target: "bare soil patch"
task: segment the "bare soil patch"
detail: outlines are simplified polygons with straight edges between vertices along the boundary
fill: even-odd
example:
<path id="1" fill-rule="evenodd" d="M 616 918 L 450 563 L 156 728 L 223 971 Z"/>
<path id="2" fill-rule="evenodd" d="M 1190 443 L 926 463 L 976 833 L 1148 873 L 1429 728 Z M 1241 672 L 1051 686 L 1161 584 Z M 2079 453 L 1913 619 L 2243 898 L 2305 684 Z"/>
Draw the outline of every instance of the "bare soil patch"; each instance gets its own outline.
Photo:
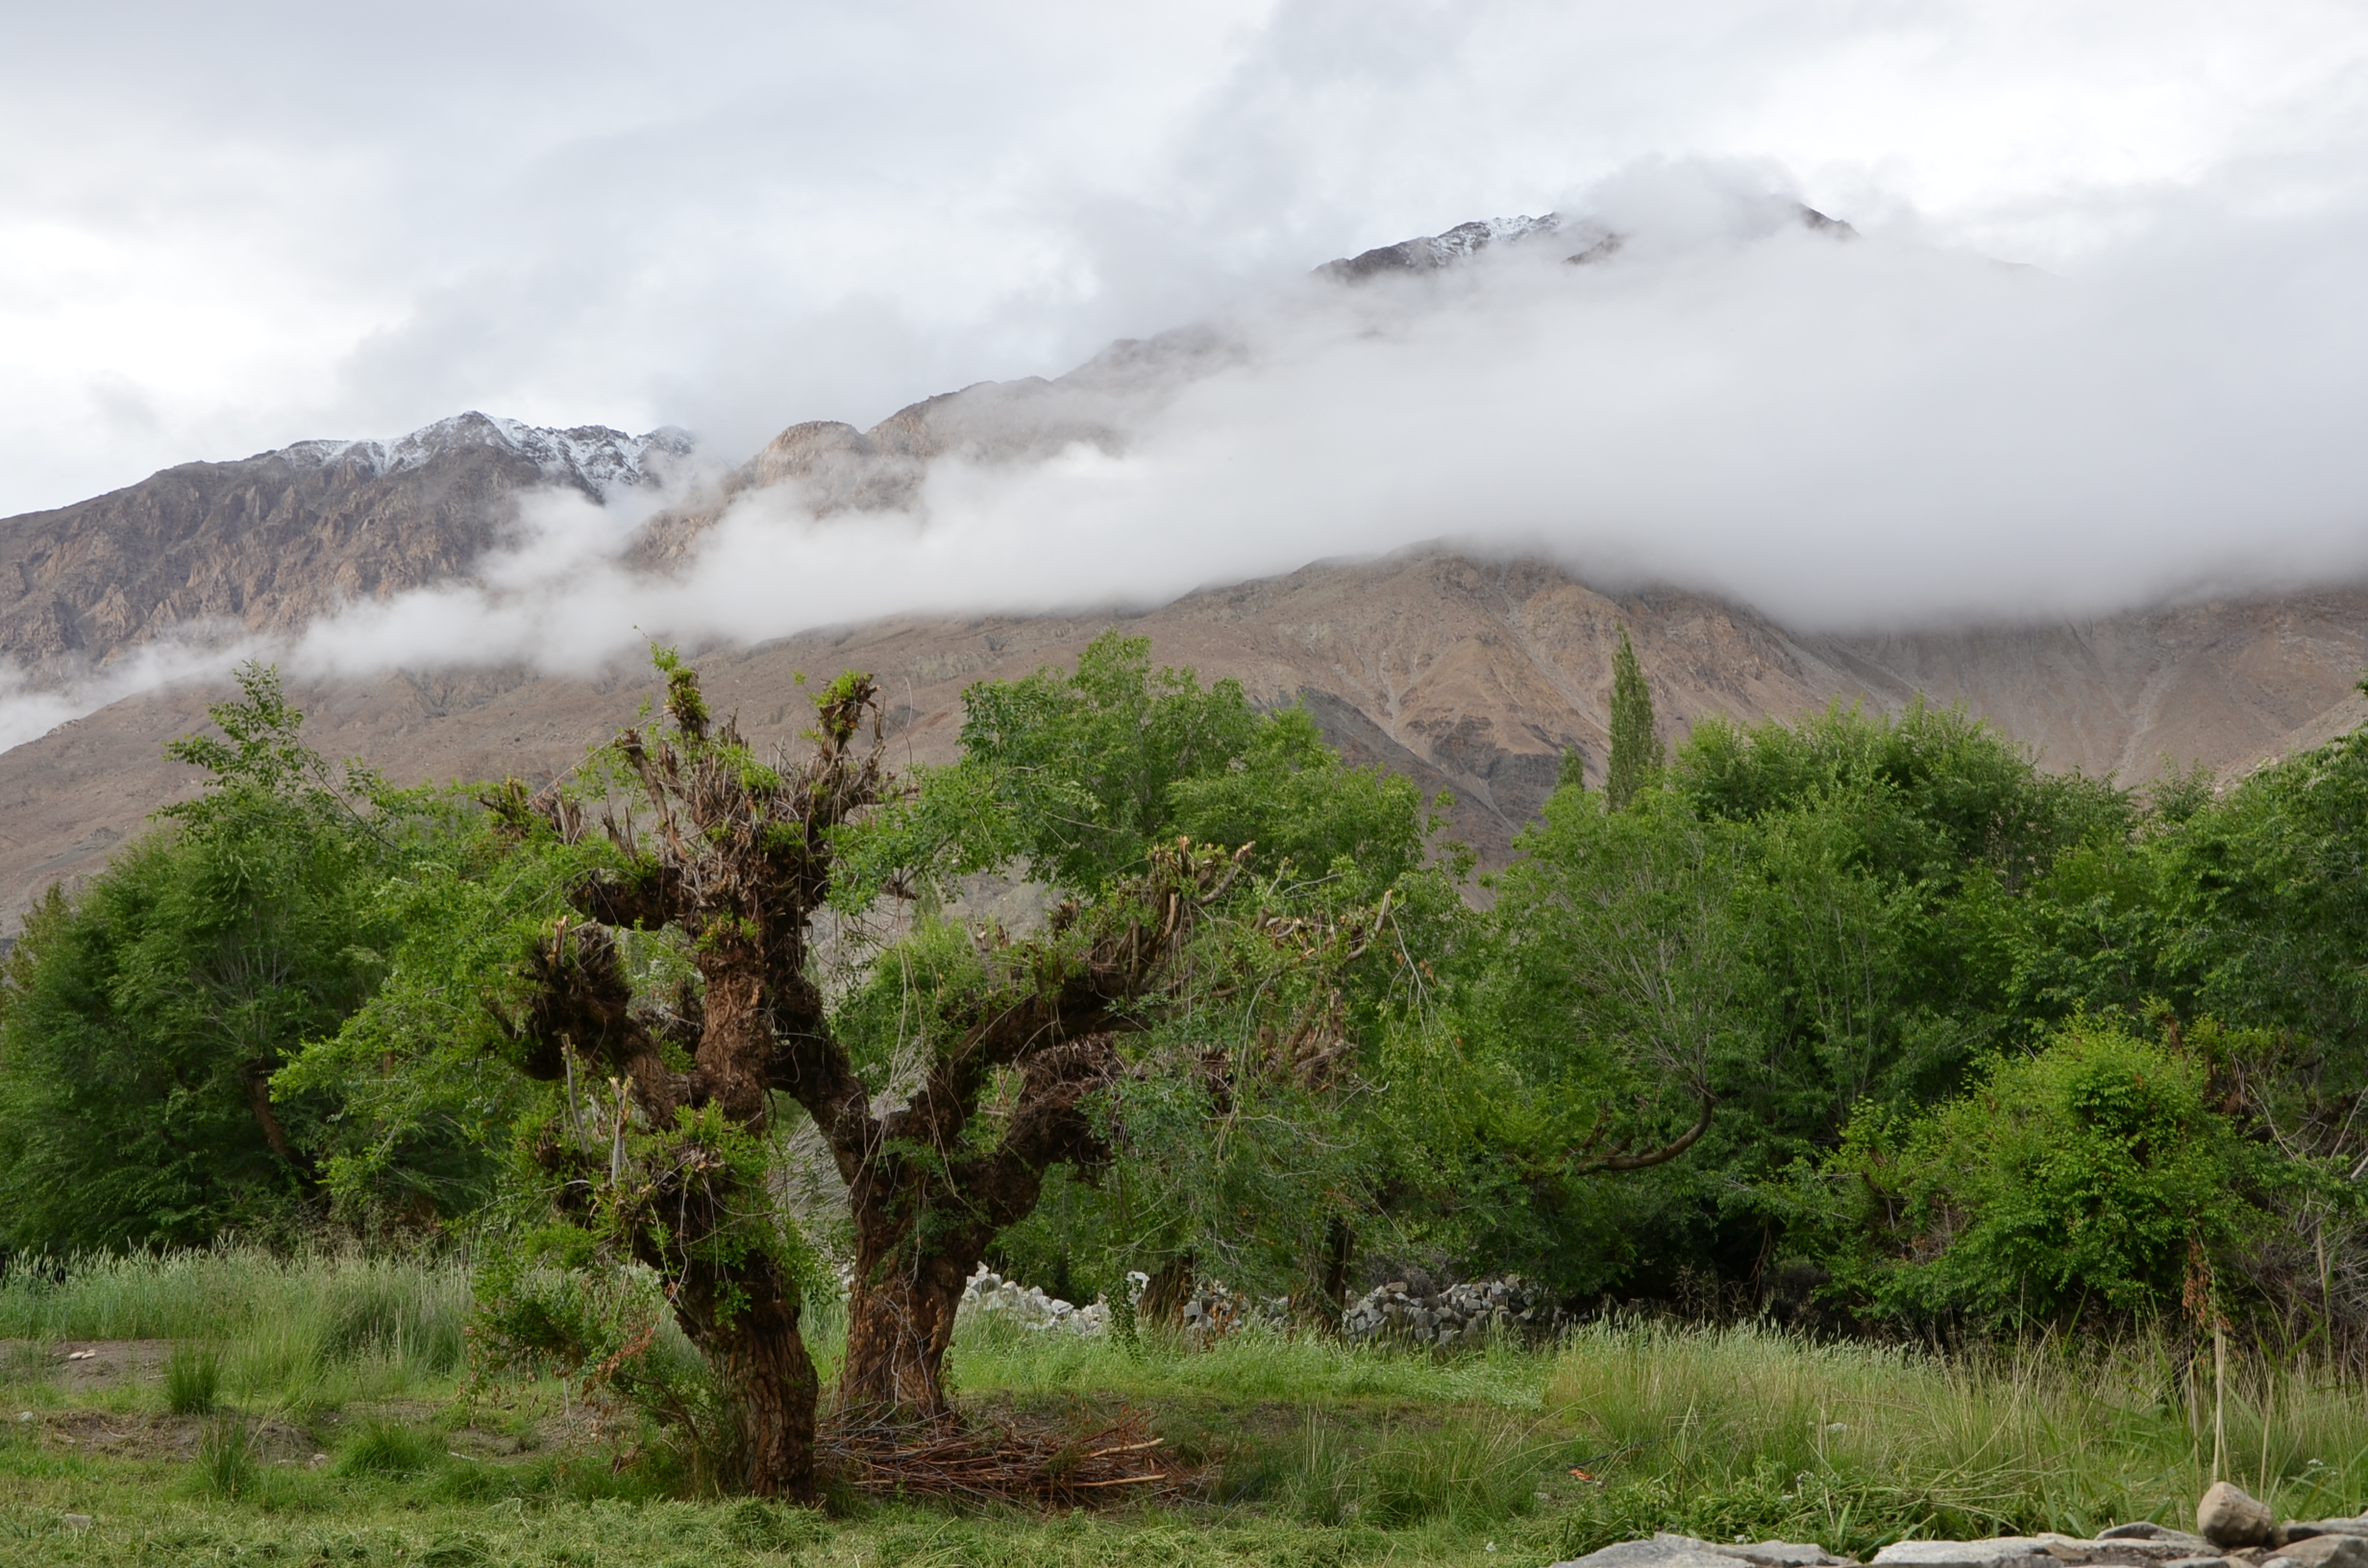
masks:
<path id="1" fill-rule="evenodd" d="M 125 1459 L 194 1460 L 210 1418 L 159 1412 L 122 1413 L 85 1409 L 37 1413 L 33 1425 L 41 1443 L 58 1448 Z M 279 1420 L 253 1423 L 246 1431 L 258 1458 L 265 1462 L 307 1462 L 319 1451 L 310 1433 Z"/>
<path id="2" fill-rule="evenodd" d="M 125 1384 L 158 1380 L 173 1348 L 173 1341 L 163 1339 L 39 1341 L 0 1339 L 0 1375 L 14 1383 L 47 1383 L 68 1394 L 110 1388 Z"/>

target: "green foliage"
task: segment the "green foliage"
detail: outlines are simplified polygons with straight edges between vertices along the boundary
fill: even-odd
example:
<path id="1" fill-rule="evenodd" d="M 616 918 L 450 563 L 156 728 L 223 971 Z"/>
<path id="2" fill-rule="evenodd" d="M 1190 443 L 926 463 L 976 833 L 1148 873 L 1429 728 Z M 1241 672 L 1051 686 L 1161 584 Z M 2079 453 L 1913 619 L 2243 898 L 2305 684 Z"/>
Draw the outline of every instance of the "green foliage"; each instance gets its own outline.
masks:
<path id="1" fill-rule="evenodd" d="M 197 1449 L 195 1478 L 199 1486 L 207 1494 L 222 1500 L 234 1500 L 257 1491 L 263 1481 L 262 1467 L 256 1454 L 254 1433 L 247 1420 L 234 1415 L 218 1414 L 207 1424 Z"/>
<path id="2" fill-rule="evenodd" d="M 1122 1296 L 1124 1273 L 1190 1254 L 1198 1271 L 1266 1298 L 1288 1297 L 1310 1318 L 1322 1314 L 1328 1252 L 1335 1228 L 1381 1225 L 1382 1192 L 1402 1178 L 1383 1076 L 1395 1068 L 1386 1042 L 1422 980 L 1406 944 L 1426 945 L 1429 932 L 1470 918 L 1445 875 L 1428 870 L 1403 872 L 1383 903 L 1361 903 L 1359 877 L 1257 878 L 1201 924 L 1183 962 L 1192 978 L 1181 994 L 1119 1045 L 1133 1069 L 1098 1097 L 1096 1114 L 1116 1155 L 1107 1168 L 1050 1178 L 1032 1216 L 998 1240 L 997 1266 L 1024 1279 L 1056 1283 L 1081 1299 Z"/>
<path id="3" fill-rule="evenodd" d="M 1659 774 L 1664 760 L 1663 746 L 1658 733 L 1650 693 L 1627 631 L 1623 625 L 1615 657 L 1605 793 L 1611 810 L 1625 810 Z"/>
<path id="4" fill-rule="evenodd" d="M 186 1342 L 168 1362 L 168 1395 L 172 1366 L 218 1359 L 218 1398 L 244 1401 L 266 1395 L 270 1405 L 331 1409 L 348 1399 L 401 1397 L 447 1384 L 462 1367 L 470 1296 L 468 1268 L 458 1260 L 301 1250 L 284 1256 L 243 1245 L 190 1252 L 89 1255 L 68 1260 L 31 1260 L 0 1279 L 0 1339 L 173 1339 Z"/>
<path id="5" fill-rule="evenodd" d="M 1023 855 L 1036 880 L 1065 888 L 1097 888 L 1139 866 L 1147 844 L 1172 836 L 1173 785 L 1224 772 L 1248 752 L 1259 721 L 1238 683 L 1226 679 L 1204 691 L 1190 671 L 1150 671 L 1147 639 L 1122 637 L 1113 630 L 1081 649 L 1073 674 L 1044 669 L 1016 682 L 983 682 L 965 690 L 964 764 L 993 776 L 1005 852 Z"/>
<path id="6" fill-rule="evenodd" d="M 1164 840 L 1256 847 L 1230 898 L 1196 922 L 1183 988 L 1119 1042 L 1135 1069 L 1095 1101 L 1117 1157 L 1108 1172 L 1049 1175 L 1034 1213 L 998 1241 L 998 1262 L 1081 1295 L 1117 1291 L 1126 1268 L 1190 1251 L 1240 1286 L 1300 1294 L 1328 1228 L 1369 1208 L 1376 1176 L 1364 1082 L 1408 962 L 1404 933 L 1457 908 L 1452 870 L 1418 870 L 1435 821 L 1406 779 L 1344 766 L 1302 709 L 1256 713 L 1231 682 L 1203 690 L 1189 671 L 1150 671 L 1147 643 L 1108 633 L 1079 652 L 1077 669 L 971 688 L 962 762 L 923 774 L 917 793 L 841 838 L 852 871 L 839 884 L 842 902 L 860 905 L 880 886 L 1023 862 L 1033 875 L 1095 903 Z M 973 1015 L 986 970 L 969 935 L 924 918 L 851 987 L 833 1022 L 876 1090 L 941 1047 L 932 1018 Z M 1004 1124 L 994 1108 L 969 1129 L 974 1144 L 999 1138 Z"/>
<path id="7" fill-rule="evenodd" d="M 1633 1177 L 1589 1175 L 1590 1160 L 1608 1150 L 1664 1144 L 1698 1117 L 1700 1090 L 1722 1064 L 1756 1055 L 1763 1033 L 1762 979 L 1742 919 L 1745 838 L 1730 824 L 1691 818 L 1667 792 L 1651 792 L 1616 812 L 1597 794 L 1558 790 L 1541 821 L 1517 843 L 1521 858 L 1498 879 L 1496 910 L 1460 966 L 1461 981 L 1440 1011 L 1394 1033 L 1387 1077 L 1397 1089 L 1386 1113 L 1396 1124 L 1434 1210 L 1423 1228 L 1453 1256 L 1480 1257 L 1570 1290 L 1601 1289 L 1630 1262 L 1641 1213 Z"/>
<path id="8" fill-rule="evenodd" d="M 1351 876 L 1369 899 L 1419 863 L 1434 821 L 1411 782 L 1380 769 L 1349 769 L 1324 742 L 1312 717 L 1297 707 L 1259 713 L 1230 679 L 1203 689 L 1191 670 L 1151 670 L 1147 639 L 1122 637 L 1113 629 L 1080 650 L 1073 674 L 1044 668 L 1015 682 L 985 681 L 965 690 L 964 758 L 949 768 L 920 770 L 916 794 L 845 834 L 846 870 L 837 898 L 857 907 L 893 879 L 1001 869 L 1016 858 L 1039 883 L 1085 894 L 1142 869 L 1148 846 L 1183 836 L 1234 847 L 1255 843 L 1261 867 L 1292 863 L 1303 876 Z"/>
<path id="9" fill-rule="evenodd" d="M 1821 1214 L 1826 1253 L 1840 1279 L 1882 1309 L 1920 1315 L 1958 1311 L 1985 1320 L 2071 1321 L 2085 1311 L 2123 1317 L 2173 1309 L 2192 1264 L 2190 1248 L 2225 1257 L 2263 1216 L 2258 1204 L 2266 1162 L 2211 1105 L 2207 1068 L 2193 1059 L 2105 1027 L 2076 1022 L 2035 1056 L 2000 1059 L 1961 1096 L 1913 1118 L 1869 1106 L 1852 1124 L 1819 1180 L 1835 1196 Z"/>
<path id="10" fill-rule="evenodd" d="M 720 1511 L 719 1532 L 728 1544 L 752 1552 L 790 1554 L 827 1543 L 832 1531 L 812 1510 L 793 1507 L 760 1499 L 742 1499 Z"/>
<path id="11" fill-rule="evenodd" d="M 2094 836 L 2123 837 L 2136 824 L 2136 808 L 2129 792 L 2084 775 L 2043 772 L 2025 750 L 1958 709 L 1933 709 L 1918 702 L 1894 721 L 1838 706 L 1794 725 L 1772 721 L 1746 728 L 1712 718 L 1695 726 L 1677 757 L 1670 781 L 1704 815 L 1749 822 L 1818 806 L 1840 807 L 1864 818 L 1860 856 L 1869 870 L 1887 880 L 1928 880 L 1950 892 L 1988 877 L 2014 891 L 2066 849 Z"/>
<path id="12" fill-rule="evenodd" d="M 210 771 L 203 796 L 160 813 L 169 824 L 136 844 L 77 896 L 53 895 L 33 914 L 12 957 L 0 1027 L 0 1243 L 30 1251 L 200 1241 L 232 1227 L 265 1232 L 294 1224 L 310 1207 L 316 1184 L 311 1149 L 337 1107 L 327 1095 L 272 1100 L 269 1079 L 306 1037 L 333 1030 L 373 992 L 391 927 L 370 910 L 371 894 L 390 864 L 401 804 L 362 773 L 338 780 L 298 739 L 300 722 L 269 669 L 241 670 L 242 698 L 210 710 L 227 740 L 192 737 L 174 744 L 173 755 Z"/>
<path id="13" fill-rule="evenodd" d="M 1426 1199 L 1417 1229 L 1450 1257 L 1517 1269 L 1574 1292 L 1640 1284 L 1659 1292 L 1758 1269 L 1788 1217 L 1779 1194 L 1787 1166 L 1831 1148 L 1862 1101 L 1910 1110 L 1946 1098 L 1984 1052 L 2041 1028 L 2027 933 L 2037 891 L 2070 885 L 2079 860 L 2131 841 L 2140 820 L 2126 795 L 2108 786 L 2040 774 L 2028 756 L 1962 714 L 1913 708 L 1895 721 L 1838 708 L 1797 724 L 1699 724 L 1660 779 L 1615 810 L 1609 796 L 1559 789 L 1499 879 L 1489 919 L 1426 957 L 1443 977 L 1431 1008 L 1395 1032 L 1391 1115 L 1406 1130 L 1398 1145 Z M 1699 1144 L 1650 1170 L 1589 1174 L 1594 1153 L 1662 1145 L 1692 1121 L 1701 1090 L 1716 1095 L 1717 1114 Z"/>
<path id="14" fill-rule="evenodd" d="M 271 1462 L 235 1420 L 201 1447 L 200 1463 L 67 1453 L 23 1440 L 0 1451 L 0 1561 L 709 1563 L 1007 1560 L 1059 1565 L 1147 1561 L 1249 1568 L 1275 1564 L 1546 1562 L 1667 1528 L 1717 1538 L 1815 1540 L 1863 1559 L 1892 1539 L 2055 1531 L 2084 1536 L 2113 1521 L 2178 1518 L 2208 1479 L 2210 1434 L 2198 1441 L 2180 1404 L 2163 1400 L 2178 1347 L 2142 1327 L 2108 1346 L 2054 1340 L 1943 1357 L 1896 1344 L 1808 1340 L 1751 1324 L 1727 1330 L 1603 1321 L 1536 1352 L 1501 1347 L 1443 1359 L 1348 1346 L 1323 1336 L 1243 1333 L 1199 1352 L 1149 1335 L 1133 1357 L 1110 1341 L 962 1327 L 956 1335 L 967 1404 L 999 1419 L 1092 1421 L 1122 1407 L 1145 1409 L 1171 1454 L 1213 1467 L 1217 1505 L 1066 1512 L 860 1504 L 842 1518 L 755 1500 L 710 1501 L 629 1423 L 563 1421 L 556 1388 L 486 1377 L 393 1419 L 381 1409 L 331 1427 L 334 1475 Z M 2353 1515 L 2368 1498 L 2368 1439 L 2356 1383 L 2282 1358 L 2232 1382 L 2226 1419 L 2236 1480 L 2288 1517 Z M 234 1357 L 250 1320 L 235 1303 L 194 1328 Z M 549 1445 L 511 1457 L 485 1440 L 540 1424 Z M 165 1284 L 122 1293 L 159 1298 L 190 1279 L 174 1262 L 150 1262 Z M 259 1407 L 308 1409 L 302 1388 L 258 1391 Z M 96 1529 L 71 1536 L 58 1523 L 67 1511 L 95 1516 Z M 443 1265 L 415 1264 L 428 1293 Z"/>
<path id="15" fill-rule="evenodd" d="M 2306 1042 L 2328 1097 L 2368 1088 L 2368 732 L 2358 732 L 2255 773 L 2213 806 L 2193 811 L 2153 848 L 2167 865 L 2170 897 L 2167 965 L 2192 995 L 2194 1009 L 2236 1025 L 2288 1030 Z"/>
<path id="16" fill-rule="evenodd" d="M 550 1224 L 507 1236 L 479 1272 L 474 1370 L 481 1384 L 503 1375 L 557 1376 L 585 1399 L 612 1401 L 632 1412 L 647 1439 L 671 1449 L 703 1490 L 728 1472 L 738 1434 L 729 1397 L 700 1352 L 684 1337 L 670 1312 L 665 1282 L 646 1267 L 621 1263 L 604 1253 L 600 1237 L 577 1225 Z"/>
<path id="17" fill-rule="evenodd" d="M 502 1022 L 502 1010 L 524 996 L 520 962 L 563 909 L 569 889 L 608 856 L 598 842 L 565 843 L 530 818 L 498 811 L 471 816 L 450 801 L 451 830 L 408 845 L 393 873 L 374 889 L 369 914 L 392 932 L 378 987 L 336 1028 L 314 1037 L 274 1079 L 277 1094 L 334 1098 L 342 1114 L 317 1137 L 324 1186 L 348 1211 L 427 1216 L 468 1214 L 487 1201 L 501 1176 L 501 1151 L 520 1119 L 551 1098 L 515 1069 L 516 1047 Z M 664 940 L 652 938 L 631 948 L 642 976 L 654 988 L 679 982 L 684 965 Z M 496 800 L 512 801 L 522 792 L 514 782 Z"/>

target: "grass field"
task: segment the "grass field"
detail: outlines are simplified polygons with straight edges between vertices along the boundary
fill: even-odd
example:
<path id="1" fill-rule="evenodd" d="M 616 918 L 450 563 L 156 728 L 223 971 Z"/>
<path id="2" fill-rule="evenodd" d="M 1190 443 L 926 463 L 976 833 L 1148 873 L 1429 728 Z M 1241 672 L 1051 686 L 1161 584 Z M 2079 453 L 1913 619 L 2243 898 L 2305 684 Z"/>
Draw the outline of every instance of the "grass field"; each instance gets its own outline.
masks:
<path id="1" fill-rule="evenodd" d="M 682 1494 L 681 1468 L 555 1383 L 470 1381 L 467 1352 L 468 1276 L 458 1262 L 229 1252 L 85 1262 L 52 1276 L 19 1269 L 0 1288 L 0 1563 L 730 1564 L 956 1565 L 1467 1563 L 1526 1568 L 1651 1531 L 1813 1540 L 1860 1556 L 1895 1537 L 2051 1529 L 2082 1533 L 2126 1518 L 2178 1518 L 2207 1482 L 2212 1447 L 2160 1347 L 2141 1341 L 2103 1354 L 2022 1353 L 1955 1360 L 1863 1345 L 1815 1345 L 1765 1330 L 1599 1325 L 1542 1351 L 1493 1349 L 1445 1360 L 1280 1335 L 1244 1335 L 1208 1350 L 1046 1337 L 992 1323 L 965 1328 L 951 1364 L 966 1408 L 1048 1420 L 1091 1420 L 1131 1407 L 1214 1478 L 1206 1500 L 1161 1508 L 1045 1516 L 873 1504 L 835 1516 Z M 2291 1518 L 2358 1512 L 2368 1500 L 2368 1409 L 2359 1390 L 2293 1366 L 2230 1390 L 2225 1468 Z M 110 1342 L 83 1361 L 62 1360 L 58 1342 Z M 826 1319 L 814 1336 L 826 1367 L 836 1352 Z"/>

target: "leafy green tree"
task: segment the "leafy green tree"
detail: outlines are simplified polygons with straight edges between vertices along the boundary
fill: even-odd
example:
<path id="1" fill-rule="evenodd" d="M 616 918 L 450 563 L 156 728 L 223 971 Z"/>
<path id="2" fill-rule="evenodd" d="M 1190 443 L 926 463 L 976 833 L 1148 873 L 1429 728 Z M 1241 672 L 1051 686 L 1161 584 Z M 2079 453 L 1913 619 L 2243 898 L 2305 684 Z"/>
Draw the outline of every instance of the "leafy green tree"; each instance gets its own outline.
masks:
<path id="1" fill-rule="evenodd" d="M 1695 818 L 1667 792 L 1649 792 L 1616 812 L 1600 794 L 1558 790 L 1496 883 L 1497 899 L 1436 1011 L 1412 1017 L 1391 1039 L 1389 1116 L 1411 1169 L 1427 1164 L 1425 1216 L 1406 1220 L 1468 1265 L 1510 1266 L 1573 1292 L 1603 1287 L 1633 1261 L 1640 1210 L 1661 1194 L 1610 1190 L 1603 1174 L 1670 1165 L 1709 1133 L 1725 1064 L 1755 1055 L 1761 1039 L 1764 979 L 1739 916 L 1746 836 L 1733 824 Z"/>
<path id="2" fill-rule="evenodd" d="M 1355 1124 L 1391 986 L 1409 965 L 1404 935 L 1454 904 L 1455 858 L 1422 870 L 1425 844 L 1439 821 L 1402 776 L 1345 767 L 1300 708 L 1256 713 L 1228 681 L 1203 689 L 1190 671 L 1151 671 L 1147 642 L 1107 633 L 1081 652 L 1073 674 L 1051 671 L 970 688 L 963 761 L 921 775 L 917 792 L 851 831 L 842 845 L 850 864 L 873 869 L 841 888 L 897 885 L 918 893 L 933 876 L 1018 864 L 1085 908 L 1126 868 L 1150 866 L 1187 842 L 1233 850 L 1245 869 L 1222 902 L 1202 912 L 1174 960 L 1177 985 L 1136 1010 L 1115 1043 L 1124 1067 L 1091 1099 L 1101 1154 L 1046 1177 L 1055 1200 L 999 1235 L 997 1257 L 1081 1289 L 1080 1280 L 1108 1288 L 1134 1263 L 1192 1258 L 1238 1285 L 1319 1296 L 1338 1290 L 1344 1230 L 1369 1210 L 1373 1163 Z M 938 962 L 916 947 L 877 963 L 847 1032 L 906 1041 L 931 1005 L 910 988 Z"/>
<path id="3" fill-rule="evenodd" d="M 372 804 L 387 797 L 369 774 L 337 775 L 300 741 L 301 722 L 271 670 L 251 665 L 238 672 L 241 698 L 210 710 L 224 738 L 193 736 L 172 744 L 171 754 L 210 774 L 199 797 L 164 810 L 160 828 L 134 844 L 79 894 L 53 894 L 34 914 L 11 957 L 6 1012 L 0 1015 L 0 1240 L 26 1250 L 201 1242 L 230 1229 L 281 1230 L 318 1211 L 314 1152 L 335 1103 L 316 1095 L 274 1101 L 269 1080 L 306 1037 L 333 1031 L 376 987 L 392 928 L 372 906 L 372 894 L 390 862 L 392 821 Z"/>
<path id="4" fill-rule="evenodd" d="M 1912 1111 L 1954 1094 L 1968 1067 L 2003 1041 L 2029 1040 L 2046 1026 L 2017 986 L 2027 968 L 2025 903 L 2081 855 L 2129 844 L 2138 818 L 2128 796 L 2105 783 L 2041 774 L 2027 755 L 1963 714 L 1917 707 L 1894 721 L 1838 707 L 1796 723 L 1699 724 L 1651 788 L 1616 811 L 1603 798 L 1562 790 L 1518 845 L 1480 940 L 1463 944 L 1439 1025 L 1418 1035 L 1427 1066 L 1396 1073 L 1419 1122 L 1470 1129 L 1440 1144 L 1491 1151 L 1482 1161 L 1446 1158 L 1435 1220 L 1472 1267 L 1493 1258 L 1580 1291 L 1619 1284 L 1673 1290 L 1681 1273 L 1745 1278 L 1783 1244 L 1782 1173 L 1832 1147 L 1862 1100 Z M 1617 1183 L 1575 1178 L 1586 1126 L 1599 1114 L 1640 1144 L 1677 1137 L 1701 1092 L 1714 1097 L 1720 1111 L 1685 1157 Z M 1653 1041 L 1639 1027 L 1641 996 L 1671 1017 L 1686 1001 L 1704 1021 L 1685 1052 Z"/>
<path id="5" fill-rule="evenodd" d="M 996 808 L 993 823 L 973 819 L 962 829 L 992 867 L 1014 853 L 1024 856 L 1032 875 L 1046 885 L 1073 889 L 1098 888 L 1142 866 L 1148 845 L 1174 836 L 1177 784 L 1222 775 L 1245 758 L 1261 724 L 1238 682 L 1224 679 L 1204 690 L 1190 670 L 1150 671 L 1147 639 L 1123 637 L 1111 630 L 1080 649 L 1073 673 L 1043 669 L 1015 682 L 986 681 L 966 689 L 962 771 L 987 786 Z M 1276 751 L 1270 763 L 1288 771 L 1291 758 Z M 968 790 L 955 790 L 951 798 L 967 802 Z"/>
<path id="6" fill-rule="evenodd" d="M 916 770 L 912 793 L 886 804 L 846 842 L 839 902 L 854 908 L 887 886 L 921 893 L 949 874 L 1004 870 L 1015 863 L 1046 887 L 1088 895 L 1144 869 L 1153 848 L 1182 838 L 1253 849 L 1261 868 L 1291 862 L 1306 876 L 1352 875 L 1371 898 L 1422 860 L 1427 838 L 1440 823 L 1410 781 L 1381 769 L 1349 769 L 1325 743 L 1313 718 L 1297 706 L 1261 713 L 1229 679 L 1203 688 L 1192 670 L 1150 669 L 1148 641 L 1111 630 L 1080 650 L 1073 673 L 1046 667 L 1015 681 L 983 681 L 964 691 L 963 757 L 952 766 Z"/>
<path id="7" fill-rule="evenodd" d="M 1657 730 L 1651 696 L 1627 631 L 1623 625 L 1615 656 L 1605 792 L 1612 810 L 1625 810 L 1658 774 L 1664 760 L 1664 748 Z"/>

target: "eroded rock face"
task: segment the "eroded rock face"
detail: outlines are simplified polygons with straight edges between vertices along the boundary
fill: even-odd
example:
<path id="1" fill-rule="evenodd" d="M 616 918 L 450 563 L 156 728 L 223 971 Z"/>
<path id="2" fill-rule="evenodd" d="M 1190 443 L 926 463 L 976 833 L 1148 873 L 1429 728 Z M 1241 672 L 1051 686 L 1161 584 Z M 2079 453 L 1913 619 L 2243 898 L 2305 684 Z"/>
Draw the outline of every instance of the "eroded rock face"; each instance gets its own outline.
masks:
<path id="1" fill-rule="evenodd" d="M 598 500 L 616 487 L 651 483 L 692 450 L 688 436 L 665 429 L 637 437 L 598 426 L 559 431 L 468 412 L 392 441 L 309 441 L 234 461 L 179 464 L 134 485 L 65 507 L 0 520 L 0 657 L 37 677 L 68 675 L 103 666 L 137 646 L 184 634 L 289 632 L 345 602 L 465 577 L 517 519 L 519 497 L 530 490 L 561 486 Z"/>
<path id="2" fill-rule="evenodd" d="M 2225 1549 L 2258 1546 L 2268 1543 L 2276 1523 L 2268 1507 L 2227 1481 L 2214 1483 L 2199 1501 L 2196 1517 L 2198 1532 L 2214 1545 Z"/>

